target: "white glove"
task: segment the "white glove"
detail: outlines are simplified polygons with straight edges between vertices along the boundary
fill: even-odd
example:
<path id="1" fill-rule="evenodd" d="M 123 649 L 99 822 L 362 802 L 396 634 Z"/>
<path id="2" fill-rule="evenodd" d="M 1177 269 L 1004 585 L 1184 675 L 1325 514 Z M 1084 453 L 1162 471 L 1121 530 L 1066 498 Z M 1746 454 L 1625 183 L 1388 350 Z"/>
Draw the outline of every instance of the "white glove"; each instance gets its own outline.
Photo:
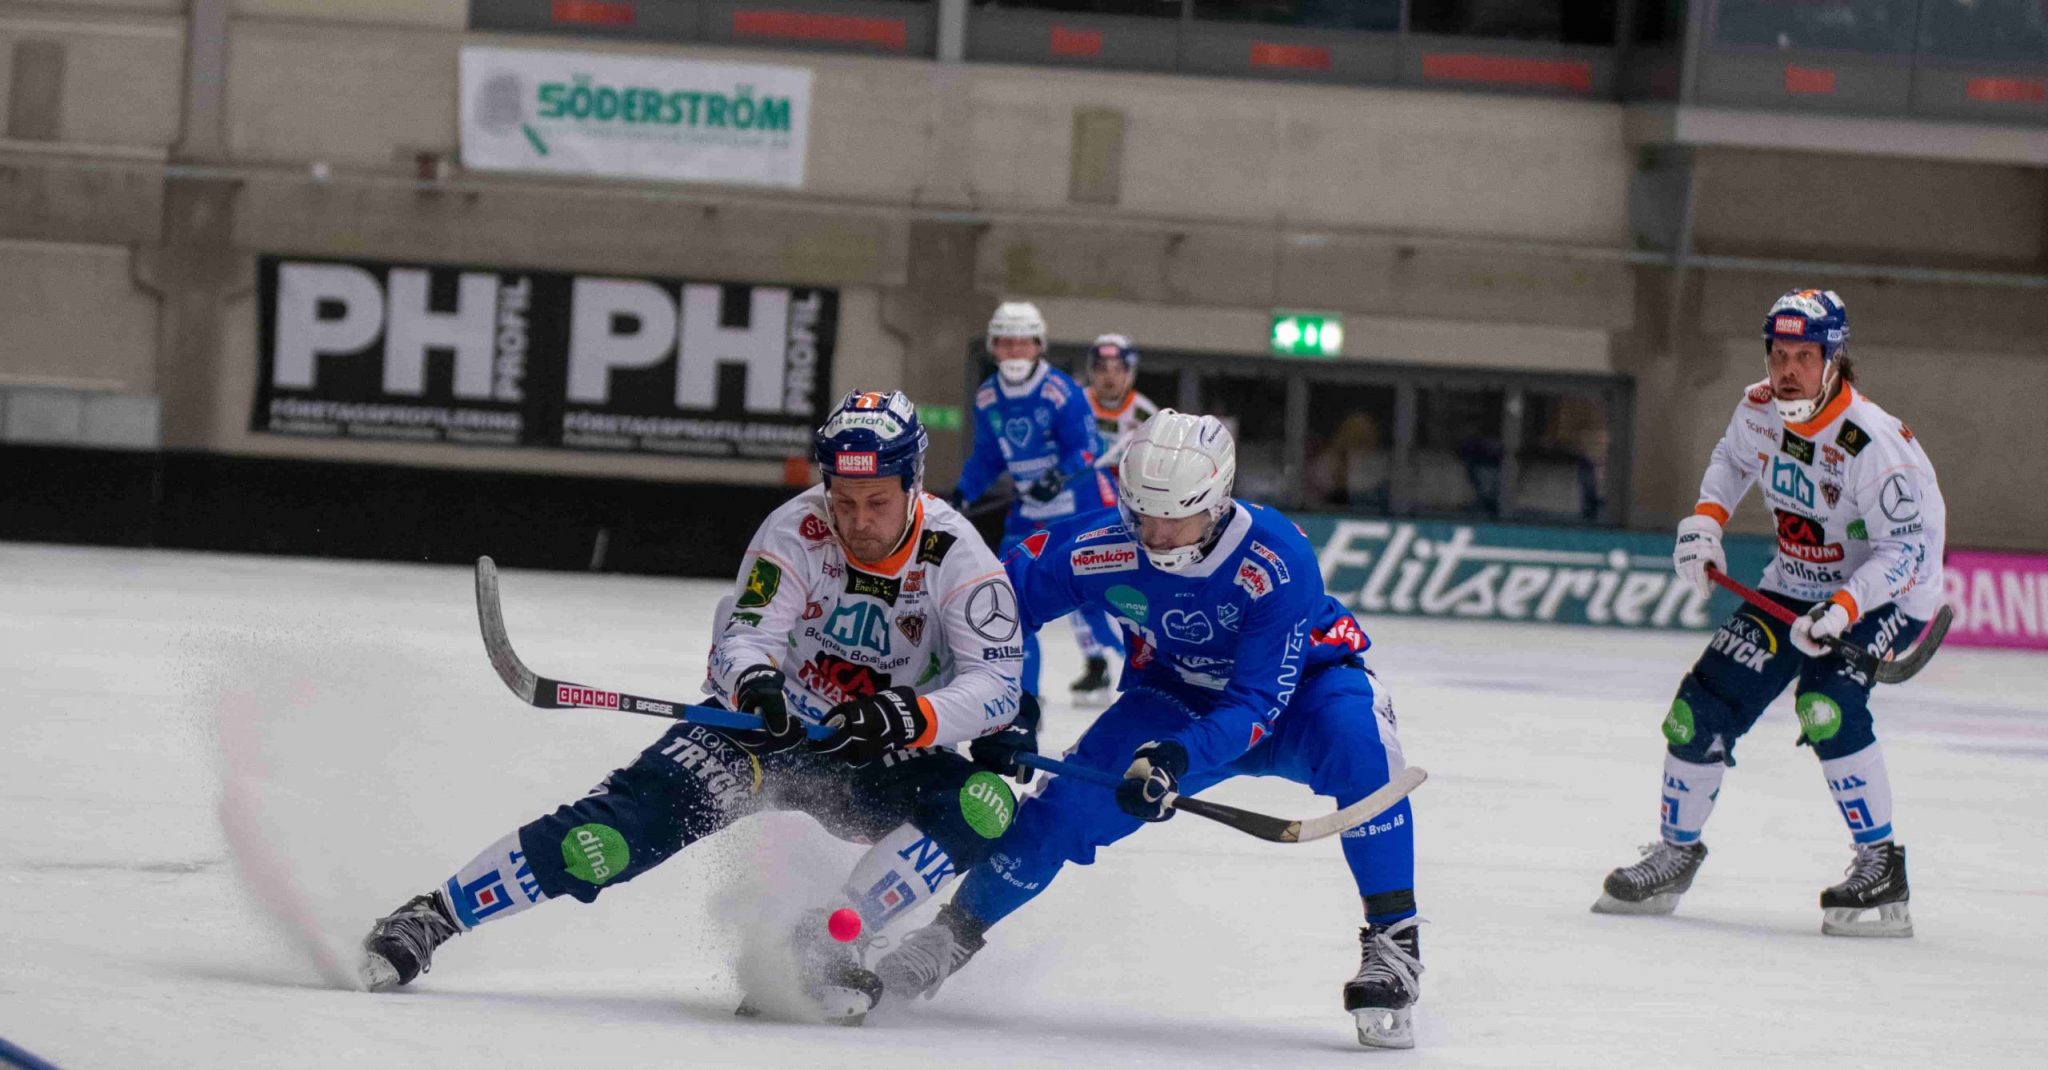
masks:
<path id="1" fill-rule="evenodd" d="M 1677 574 L 1693 584 L 1703 597 L 1710 593 L 1711 587 L 1706 572 L 1709 565 L 1725 573 L 1727 566 L 1721 539 L 1722 527 L 1712 516 L 1697 514 L 1687 517 L 1678 524 L 1676 545 L 1673 554 L 1673 567 Z"/>
<path id="2" fill-rule="evenodd" d="M 1823 657 L 1835 652 L 1829 641 L 1839 638 L 1853 622 L 1847 609 L 1838 602 L 1828 601 L 1816 605 L 1805 615 L 1796 620 L 1791 629 L 1791 640 L 1796 649 L 1810 657 Z"/>

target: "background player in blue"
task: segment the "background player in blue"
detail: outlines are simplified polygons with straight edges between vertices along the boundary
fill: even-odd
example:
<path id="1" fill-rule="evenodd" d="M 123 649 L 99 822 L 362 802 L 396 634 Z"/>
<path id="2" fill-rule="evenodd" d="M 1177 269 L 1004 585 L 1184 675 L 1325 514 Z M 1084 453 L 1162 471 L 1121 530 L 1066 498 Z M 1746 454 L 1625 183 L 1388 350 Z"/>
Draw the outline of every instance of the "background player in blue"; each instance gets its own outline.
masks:
<path id="1" fill-rule="evenodd" d="M 989 323 L 986 344 L 999 372 L 979 386 L 975 400 L 973 448 L 950 500 L 958 507 L 979 497 L 999 475 L 1008 471 L 1018 492 L 1006 522 L 998 557 L 1029 535 L 1073 514 L 1114 504 L 1115 493 L 1110 474 L 1093 467 L 1103 451 L 1091 407 L 1077 382 L 1045 361 L 1046 327 L 1039 310 L 1030 302 L 1006 302 L 998 306 Z M 1021 685 L 1026 693 L 1039 694 L 1040 648 L 1035 634 L 1026 640 Z M 1099 645 L 1121 651 L 1119 636 L 1106 614 L 1094 611 L 1089 623 Z"/>
<path id="2" fill-rule="evenodd" d="M 1118 791 L 1059 777 L 1020 811 L 1008 837 L 964 878 L 960 893 L 929 926 L 906 937 L 876 968 L 890 997 L 929 994 L 983 946 L 986 930 L 1042 891 L 1068 862 L 1090 863 L 1096 850 L 1173 813 L 1162 804 L 1167 792 L 1197 793 L 1234 775 L 1283 776 L 1347 805 L 1378 789 L 1404 765 L 1388 693 L 1362 661 L 1369 642 L 1350 613 L 1325 593 L 1315 551 L 1296 526 L 1277 512 L 1231 499 L 1235 443 L 1220 420 L 1166 410 L 1139 429 L 1119 471 L 1119 510 L 1089 513 L 1027 538 L 1007 561 L 1026 627 L 1039 627 L 1082 605 L 1114 611 L 1126 631 L 1128 653 L 1119 698 L 1083 736 L 1069 760 L 1082 766 L 1125 773 Z M 1412 1047 L 1410 1016 L 1421 974 L 1413 880 L 1413 817 L 1406 801 L 1342 835 L 1342 848 L 1365 907 L 1362 965 L 1343 991 L 1363 1044 L 1383 1047 Z"/>

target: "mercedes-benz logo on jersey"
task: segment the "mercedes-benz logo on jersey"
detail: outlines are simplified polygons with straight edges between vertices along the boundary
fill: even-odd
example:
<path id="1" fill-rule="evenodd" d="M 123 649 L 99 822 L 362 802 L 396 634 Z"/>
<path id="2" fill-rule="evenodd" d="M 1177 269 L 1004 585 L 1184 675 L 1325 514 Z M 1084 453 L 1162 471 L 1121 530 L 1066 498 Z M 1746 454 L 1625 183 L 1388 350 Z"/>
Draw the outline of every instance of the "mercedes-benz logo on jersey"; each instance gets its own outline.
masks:
<path id="1" fill-rule="evenodd" d="M 1018 612 L 1011 587 L 1004 580 L 990 580 L 975 588 L 969 595 L 966 606 L 966 615 L 969 626 L 976 634 L 993 643 L 1006 643 L 1018 633 Z"/>
<path id="2" fill-rule="evenodd" d="M 1893 474 L 1885 481 L 1880 494 L 1880 507 L 1886 517 L 1896 522 L 1908 522 L 1919 516 L 1919 504 L 1901 474 Z"/>

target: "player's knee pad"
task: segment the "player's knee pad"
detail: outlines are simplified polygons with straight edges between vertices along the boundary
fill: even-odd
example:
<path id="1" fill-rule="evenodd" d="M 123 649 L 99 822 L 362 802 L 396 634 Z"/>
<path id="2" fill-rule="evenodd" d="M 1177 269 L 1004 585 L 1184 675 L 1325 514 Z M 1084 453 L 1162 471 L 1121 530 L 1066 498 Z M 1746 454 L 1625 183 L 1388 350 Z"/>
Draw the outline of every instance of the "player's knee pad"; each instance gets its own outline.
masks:
<path id="1" fill-rule="evenodd" d="M 1838 675 L 1830 678 L 1818 688 L 1800 691 L 1795 698 L 1795 709 L 1800 726 L 1799 742 L 1813 746 L 1818 757 L 1828 760 L 1849 756 L 1863 750 L 1875 741 L 1874 722 L 1867 703 L 1868 690 Z"/>
<path id="2" fill-rule="evenodd" d="M 1700 683 L 1693 674 L 1689 674 L 1682 682 L 1662 723 L 1661 728 L 1670 754 L 1683 760 L 1699 764 L 1726 760 L 1731 756 L 1734 743 L 1748 726 L 1748 720 L 1733 704 Z"/>
<path id="3" fill-rule="evenodd" d="M 964 762 L 921 792 L 913 821 L 946 850 L 958 869 L 965 870 L 987 857 L 994 844 L 1010 829 L 1017 815 L 1017 800 L 1007 781 L 998 775 Z"/>

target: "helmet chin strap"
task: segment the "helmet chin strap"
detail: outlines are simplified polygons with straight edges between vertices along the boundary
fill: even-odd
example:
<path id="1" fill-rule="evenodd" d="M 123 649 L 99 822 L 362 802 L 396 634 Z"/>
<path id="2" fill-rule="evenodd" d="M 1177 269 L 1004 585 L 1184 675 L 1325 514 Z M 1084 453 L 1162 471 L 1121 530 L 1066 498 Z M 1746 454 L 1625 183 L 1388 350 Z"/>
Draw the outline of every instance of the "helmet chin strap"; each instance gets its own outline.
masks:
<path id="1" fill-rule="evenodd" d="M 1788 424 L 1800 424 L 1811 420 L 1827 400 L 1831 400 L 1836 391 L 1838 372 L 1838 366 L 1836 360 L 1830 360 L 1826 363 L 1819 391 L 1814 398 L 1793 401 L 1773 400 L 1783 421 Z"/>
<path id="2" fill-rule="evenodd" d="M 1004 360 L 998 361 L 999 374 L 1003 381 L 1011 385 L 1022 383 L 1035 371 L 1040 358 L 1034 357 L 1027 360 Z"/>
<path id="3" fill-rule="evenodd" d="M 1201 562 L 1216 545 L 1226 525 L 1226 519 L 1234 508 L 1232 504 L 1229 509 L 1219 507 L 1209 511 L 1209 523 L 1200 537 L 1191 543 L 1163 551 L 1156 551 L 1140 542 L 1149 562 L 1156 568 L 1169 572 L 1178 572 Z M 1138 515 L 1132 512 L 1127 517 L 1135 535 Z"/>

